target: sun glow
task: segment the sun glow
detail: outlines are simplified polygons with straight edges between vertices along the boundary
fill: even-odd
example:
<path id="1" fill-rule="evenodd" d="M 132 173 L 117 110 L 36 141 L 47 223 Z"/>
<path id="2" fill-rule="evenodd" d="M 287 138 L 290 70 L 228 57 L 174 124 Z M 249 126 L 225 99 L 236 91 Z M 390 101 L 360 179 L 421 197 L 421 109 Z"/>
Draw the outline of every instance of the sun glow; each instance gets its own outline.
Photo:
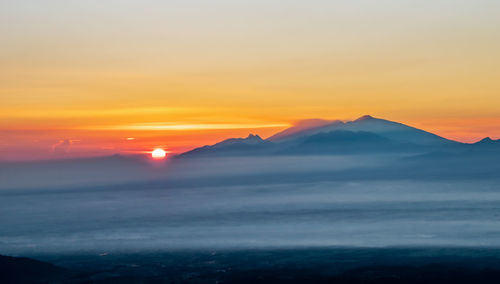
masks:
<path id="1" fill-rule="evenodd" d="M 164 149 L 157 149 L 153 150 L 151 154 L 152 158 L 155 159 L 161 159 L 165 158 L 166 154 L 166 151 L 162 150 Z"/>

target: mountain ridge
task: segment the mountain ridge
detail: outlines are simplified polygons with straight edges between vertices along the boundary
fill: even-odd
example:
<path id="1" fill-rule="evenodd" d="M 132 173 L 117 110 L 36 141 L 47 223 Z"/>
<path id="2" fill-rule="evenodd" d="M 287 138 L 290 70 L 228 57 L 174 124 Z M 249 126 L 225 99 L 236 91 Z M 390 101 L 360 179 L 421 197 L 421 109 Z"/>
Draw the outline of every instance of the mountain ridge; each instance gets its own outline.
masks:
<path id="1" fill-rule="evenodd" d="M 401 123 L 373 117 L 370 115 L 365 115 L 354 120 L 345 122 L 338 120 L 324 126 L 305 129 L 287 136 L 280 136 L 279 139 L 275 139 L 272 135 L 268 140 L 278 142 L 282 142 L 291 139 L 295 139 L 301 136 L 306 136 L 322 132 L 328 132 L 336 130 L 364 131 L 382 135 L 390 135 L 392 139 L 397 140 L 400 142 L 412 142 L 418 144 L 451 143 L 459 143 L 459 142 L 447 139 L 432 133 L 413 127 Z"/>
<path id="2" fill-rule="evenodd" d="M 440 151 L 444 149 L 455 149 L 467 145 L 476 145 L 474 144 L 467 144 L 445 138 L 430 132 L 397 122 L 378 118 L 368 115 L 364 115 L 352 121 L 309 119 L 298 122 L 293 126 L 264 139 L 257 135 L 250 134 L 245 138 L 230 138 L 214 144 L 203 146 L 181 154 L 177 157 L 198 156 L 227 155 L 231 156 L 240 155 L 289 154 L 293 155 L 312 154 L 330 154 L 378 152 L 425 152 Z"/>

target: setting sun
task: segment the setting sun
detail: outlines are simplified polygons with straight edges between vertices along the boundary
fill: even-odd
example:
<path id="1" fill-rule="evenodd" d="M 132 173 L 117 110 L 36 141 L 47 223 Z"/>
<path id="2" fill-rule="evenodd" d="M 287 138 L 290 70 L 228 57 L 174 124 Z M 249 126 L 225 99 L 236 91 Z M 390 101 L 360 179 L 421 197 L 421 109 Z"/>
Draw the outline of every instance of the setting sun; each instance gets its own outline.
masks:
<path id="1" fill-rule="evenodd" d="M 152 151 L 151 156 L 152 154 L 152 158 L 157 159 L 161 159 L 165 158 L 166 154 L 166 153 L 167 152 L 162 149 L 154 149 L 156 150 Z"/>

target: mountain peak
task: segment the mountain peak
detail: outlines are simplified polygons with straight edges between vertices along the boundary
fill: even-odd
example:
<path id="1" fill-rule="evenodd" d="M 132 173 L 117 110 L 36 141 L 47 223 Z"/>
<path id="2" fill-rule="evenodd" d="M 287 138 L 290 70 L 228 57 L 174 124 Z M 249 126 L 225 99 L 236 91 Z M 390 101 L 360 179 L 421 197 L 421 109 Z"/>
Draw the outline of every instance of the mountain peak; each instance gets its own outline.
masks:
<path id="1" fill-rule="evenodd" d="M 197 155 L 203 156 L 216 154 L 225 155 L 233 155 L 255 153 L 267 148 L 271 146 L 273 142 L 266 141 L 262 139 L 259 135 L 251 134 L 251 133 L 245 138 L 230 138 L 217 143 L 212 145 L 206 145 L 202 147 L 196 148 L 187 152 L 181 154 L 177 157 Z"/>
<path id="2" fill-rule="evenodd" d="M 494 140 L 489 137 L 486 137 L 477 142 L 476 143 L 486 144 L 487 143 L 492 143 L 496 141 L 497 140 Z"/>
<path id="3" fill-rule="evenodd" d="M 250 133 L 245 139 L 248 140 L 263 140 L 259 135 L 255 135 Z"/>
<path id="4" fill-rule="evenodd" d="M 360 117 L 354 121 L 363 121 L 368 120 L 375 119 L 373 116 L 369 115 L 365 115 L 361 117 Z"/>

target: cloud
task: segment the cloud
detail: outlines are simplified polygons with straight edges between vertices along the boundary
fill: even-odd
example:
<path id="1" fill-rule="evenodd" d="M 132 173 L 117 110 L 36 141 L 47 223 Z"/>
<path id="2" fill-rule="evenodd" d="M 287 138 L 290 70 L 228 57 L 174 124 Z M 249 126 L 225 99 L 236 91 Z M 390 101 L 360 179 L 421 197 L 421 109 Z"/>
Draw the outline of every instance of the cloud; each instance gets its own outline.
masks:
<path id="1" fill-rule="evenodd" d="M 88 127 L 82 129 L 101 130 L 206 130 L 229 129 L 246 129 L 263 128 L 286 127 L 290 124 L 281 123 L 269 124 L 258 124 L 254 123 L 250 124 L 235 124 L 231 123 L 221 124 L 222 123 L 214 124 L 185 124 L 163 123 L 147 123 L 143 124 L 138 124 L 118 125 L 108 126 Z"/>
<path id="2" fill-rule="evenodd" d="M 70 148 L 73 143 L 77 141 L 78 140 L 62 139 L 64 140 L 60 140 L 56 143 L 52 145 L 52 152 L 57 155 L 64 155 L 68 153 Z"/>

